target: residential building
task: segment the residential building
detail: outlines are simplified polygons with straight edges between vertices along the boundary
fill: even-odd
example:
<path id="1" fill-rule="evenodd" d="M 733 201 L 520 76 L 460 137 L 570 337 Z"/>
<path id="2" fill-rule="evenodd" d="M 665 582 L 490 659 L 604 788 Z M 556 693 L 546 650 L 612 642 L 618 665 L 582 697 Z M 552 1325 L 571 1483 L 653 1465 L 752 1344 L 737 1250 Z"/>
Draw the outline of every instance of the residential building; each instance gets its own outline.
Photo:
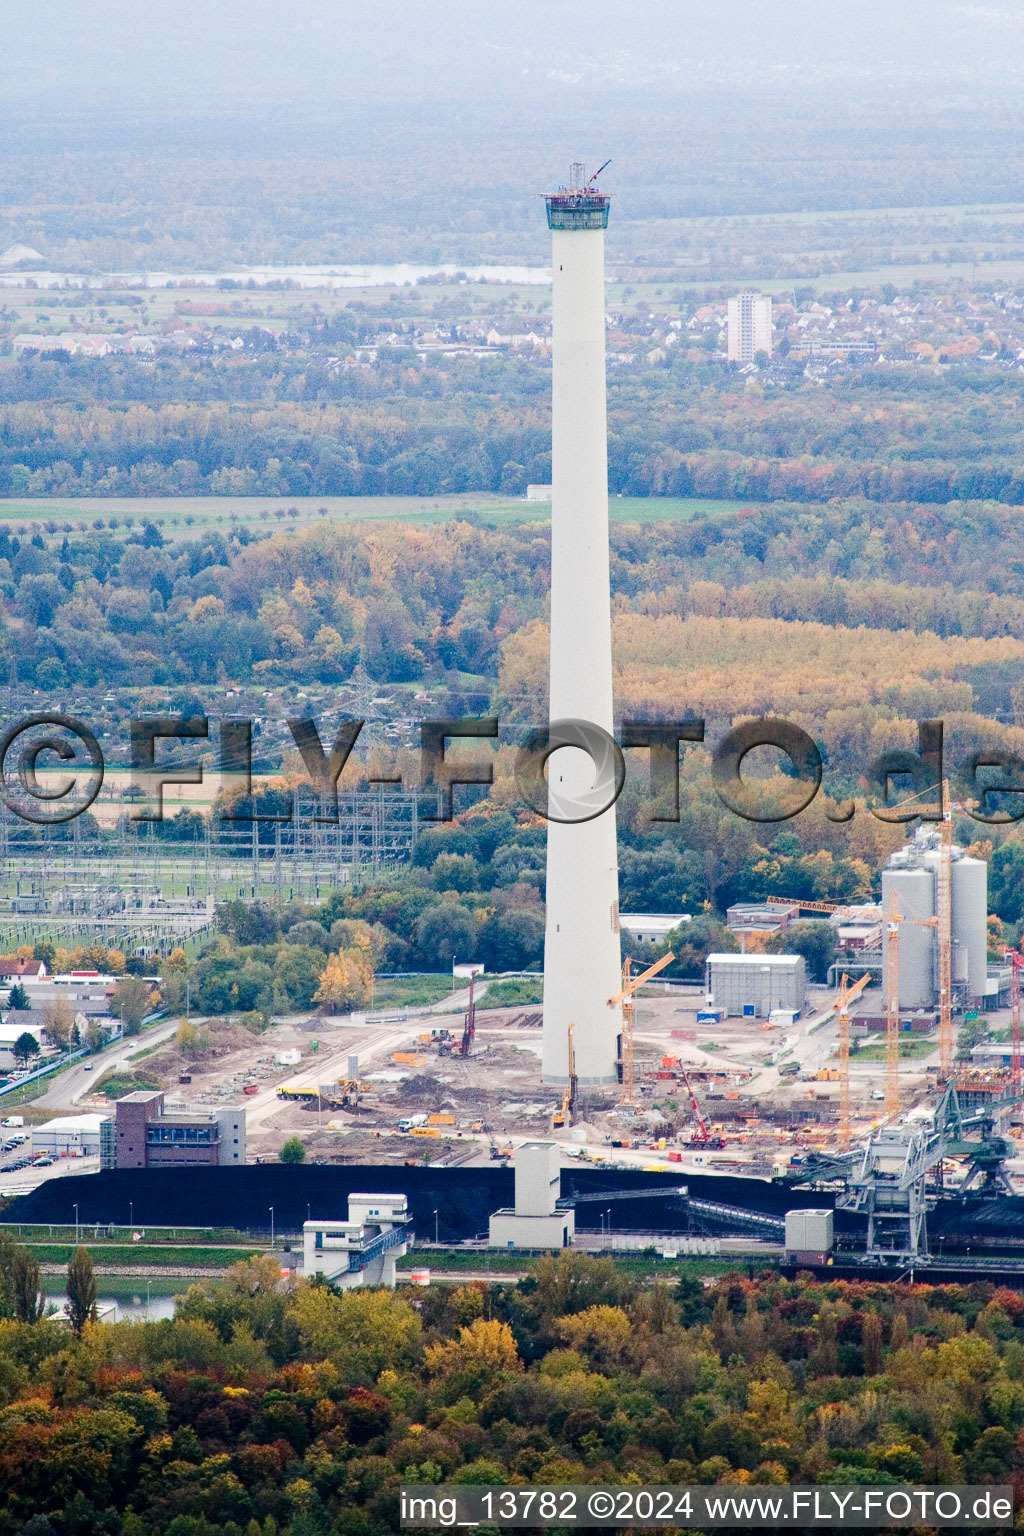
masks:
<path id="1" fill-rule="evenodd" d="M 766 353 L 770 358 L 773 348 L 772 301 L 770 297 L 754 293 L 743 293 L 728 299 L 728 359 L 745 365 L 754 362 L 758 353 Z"/>

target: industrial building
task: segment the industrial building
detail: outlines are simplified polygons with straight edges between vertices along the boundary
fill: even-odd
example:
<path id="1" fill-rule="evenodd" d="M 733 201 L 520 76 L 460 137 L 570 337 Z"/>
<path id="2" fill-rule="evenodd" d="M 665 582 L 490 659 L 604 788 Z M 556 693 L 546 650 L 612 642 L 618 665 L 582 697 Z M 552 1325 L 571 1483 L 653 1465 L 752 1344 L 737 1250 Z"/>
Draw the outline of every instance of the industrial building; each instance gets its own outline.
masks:
<path id="1" fill-rule="evenodd" d="M 708 1007 L 726 1016 L 745 1016 L 766 1019 L 776 1010 L 792 1011 L 797 1014 L 803 1009 L 806 995 L 806 970 L 804 958 L 799 955 L 737 954 L 713 953 L 706 956 L 705 985 Z"/>
<path id="2" fill-rule="evenodd" d="M 163 1091 L 138 1090 L 118 1100 L 115 1107 L 115 1165 L 118 1169 L 190 1166 L 240 1166 L 246 1162 L 245 1109 L 240 1107 L 220 1110 L 214 1113 L 165 1111 Z"/>
<path id="3" fill-rule="evenodd" d="M 737 295 L 728 300 L 728 359 L 745 365 L 754 362 L 759 352 L 771 357 L 773 346 L 772 301 L 769 296 L 750 292 Z"/>
<path id="4" fill-rule="evenodd" d="M 649 949 L 665 943 L 672 932 L 681 925 L 691 921 L 690 914 L 679 913 L 675 914 L 632 913 L 620 915 L 620 927 L 624 939 L 633 941 L 637 946 L 645 947 Z"/>
<path id="5" fill-rule="evenodd" d="M 575 1215 L 573 1209 L 559 1209 L 560 1181 L 560 1150 L 556 1142 L 536 1142 L 523 1143 L 515 1152 L 515 1209 L 502 1208 L 491 1214 L 489 1226 L 489 1244 L 493 1248 L 555 1249 L 570 1246 L 575 1233 Z"/>
<path id="6" fill-rule="evenodd" d="M 308 1278 L 320 1275 L 340 1290 L 364 1285 L 396 1287 L 396 1260 L 406 1253 L 413 1234 L 407 1229 L 410 1219 L 407 1196 L 400 1194 L 350 1193 L 348 1197 L 348 1220 L 307 1219 L 303 1224 L 303 1275 Z"/>
<path id="7" fill-rule="evenodd" d="M 790 1210 L 785 1213 L 785 1247 L 787 1261 L 817 1264 L 823 1264 L 832 1250 L 834 1239 L 834 1214 L 832 1209 L 817 1209 L 804 1208 Z"/>
<path id="8" fill-rule="evenodd" d="M 930 1008 L 938 1002 L 940 982 L 939 924 L 939 874 L 941 855 L 941 836 L 938 826 L 924 824 L 906 845 L 892 854 L 882 873 L 882 915 L 888 914 L 893 895 L 900 918 L 898 938 L 899 1008 Z M 950 850 L 950 901 L 952 1003 L 957 1007 L 970 1007 L 982 1002 L 987 993 L 987 862 L 970 857 L 955 843 Z"/>
<path id="9" fill-rule="evenodd" d="M 618 1080 L 619 1039 L 624 1021 L 619 996 L 622 987 L 614 774 L 610 753 L 594 742 L 606 761 L 599 766 L 573 728 L 576 721 L 599 727 L 609 742 L 614 734 L 608 517 L 604 235 L 611 200 L 579 163 L 572 165 L 568 185 L 545 198 L 552 239 L 552 474 L 549 721 L 563 739 L 567 725 L 572 739 L 549 757 L 547 780 L 547 844 L 542 1061 L 543 1081 L 563 1085 L 570 1079 L 569 1032 L 574 1029 L 574 1071 L 580 1083 L 611 1084 Z"/>
<path id="10" fill-rule="evenodd" d="M 111 1116 L 98 1113 L 56 1117 L 31 1129 L 31 1147 L 33 1156 L 47 1154 L 56 1159 L 71 1157 L 99 1157 L 103 1167 L 115 1167 L 114 1124 Z"/>

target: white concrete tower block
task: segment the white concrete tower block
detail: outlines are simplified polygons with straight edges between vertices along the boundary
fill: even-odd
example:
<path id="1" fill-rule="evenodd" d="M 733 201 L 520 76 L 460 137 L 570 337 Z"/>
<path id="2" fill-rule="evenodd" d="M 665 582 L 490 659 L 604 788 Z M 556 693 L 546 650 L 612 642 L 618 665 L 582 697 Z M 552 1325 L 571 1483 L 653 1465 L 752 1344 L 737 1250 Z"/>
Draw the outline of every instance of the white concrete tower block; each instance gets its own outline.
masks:
<path id="1" fill-rule="evenodd" d="M 613 732 L 609 559 L 605 344 L 604 232 L 610 199 L 583 181 L 582 166 L 573 178 L 576 185 L 546 198 L 553 251 L 553 458 L 550 677 L 550 720 L 579 719 Z M 548 821 L 543 1047 L 543 1081 L 562 1084 L 568 1080 L 568 1030 L 574 1024 L 575 1071 L 581 1083 L 615 1082 L 622 1009 L 607 1002 L 621 987 L 616 820 L 614 806 L 591 820 L 568 823 Z M 593 760 L 581 749 L 561 747 L 548 760 L 548 784 L 563 794 L 585 793 L 596 781 Z"/>

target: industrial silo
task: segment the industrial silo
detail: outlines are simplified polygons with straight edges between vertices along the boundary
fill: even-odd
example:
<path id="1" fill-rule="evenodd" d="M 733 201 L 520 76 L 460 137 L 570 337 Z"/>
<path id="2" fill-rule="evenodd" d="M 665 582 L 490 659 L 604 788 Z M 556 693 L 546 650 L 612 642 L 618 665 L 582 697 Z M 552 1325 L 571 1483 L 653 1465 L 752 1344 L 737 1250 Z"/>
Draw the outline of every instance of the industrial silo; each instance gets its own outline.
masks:
<path id="1" fill-rule="evenodd" d="M 953 860 L 951 867 L 951 920 L 954 961 L 953 978 L 955 987 L 963 986 L 968 1000 L 972 1003 L 983 998 L 987 971 L 987 862 L 967 856 Z"/>
<path id="2" fill-rule="evenodd" d="M 934 916 L 935 881 L 931 870 L 897 862 L 899 855 L 895 855 L 882 873 L 882 907 L 884 920 L 888 919 L 891 893 L 895 892 L 897 912 L 906 920 L 900 923 L 898 946 L 899 974 L 899 1008 L 928 1008 L 933 1005 L 935 994 L 934 978 L 935 928 L 919 925 Z"/>

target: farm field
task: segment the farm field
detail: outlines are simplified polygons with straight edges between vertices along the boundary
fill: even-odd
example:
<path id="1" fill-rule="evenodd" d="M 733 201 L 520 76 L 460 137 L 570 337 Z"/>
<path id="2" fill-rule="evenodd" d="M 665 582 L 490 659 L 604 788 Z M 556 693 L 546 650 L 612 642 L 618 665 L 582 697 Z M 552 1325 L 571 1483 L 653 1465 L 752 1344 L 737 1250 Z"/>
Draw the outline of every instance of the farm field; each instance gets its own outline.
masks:
<path id="1" fill-rule="evenodd" d="M 381 496 L 377 497 L 172 497 L 136 498 L 102 497 L 26 500 L 0 499 L 0 522 L 17 525 L 73 522 L 77 526 L 117 520 L 116 533 L 125 538 L 145 522 L 153 522 L 168 539 L 185 540 L 196 538 L 210 530 L 242 522 L 265 533 L 268 519 L 275 519 L 284 529 L 314 525 L 324 513 L 330 521 L 396 520 L 428 525 L 441 523 L 470 514 L 492 524 L 550 522 L 550 505 L 474 492 L 444 497 Z M 729 499 L 613 496 L 608 500 L 611 521 L 643 524 L 667 521 L 686 521 L 697 515 L 725 515 L 737 511 L 744 503 Z"/>

